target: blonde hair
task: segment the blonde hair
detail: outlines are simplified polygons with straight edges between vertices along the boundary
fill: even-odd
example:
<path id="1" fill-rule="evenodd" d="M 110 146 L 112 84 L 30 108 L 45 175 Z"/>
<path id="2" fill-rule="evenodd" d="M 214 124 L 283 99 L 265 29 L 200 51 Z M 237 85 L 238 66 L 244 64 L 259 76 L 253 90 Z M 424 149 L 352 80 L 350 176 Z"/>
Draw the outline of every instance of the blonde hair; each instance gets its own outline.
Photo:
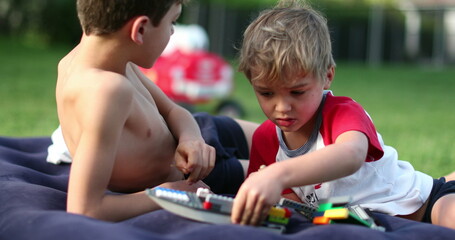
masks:
<path id="1" fill-rule="evenodd" d="M 239 71 L 244 73 L 251 82 L 257 79 L 266 79 L 269 81 L 282 81 L 282 80 L 311 73 L 320 78 L 325 80 L 325 74 L 330 67 L 335 66 L 332 54 L 332 50 L 330 36 L 327 25 L 327 21 L 321 14 L 314 10 L 307 4 L 298 0 L 281 0 L 274 8 L 262 11 L 259 15 L 248 27 L 245 32 L 240 54 Z"/>

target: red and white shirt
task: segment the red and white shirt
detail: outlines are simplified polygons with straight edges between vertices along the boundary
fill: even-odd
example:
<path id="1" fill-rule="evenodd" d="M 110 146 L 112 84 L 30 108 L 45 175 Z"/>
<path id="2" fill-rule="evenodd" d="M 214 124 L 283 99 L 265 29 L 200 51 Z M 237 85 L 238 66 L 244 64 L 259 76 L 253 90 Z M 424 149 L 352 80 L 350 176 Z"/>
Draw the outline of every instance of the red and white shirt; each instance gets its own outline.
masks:
<path id="1" fill-rule="evenodd" d="M 358 204 L 363 207 L 393 215 L 403 215 L 415 212 L 427 199 L 431 191 L 433 183 L 432 177 L 415 170 L 410 163 L 398 160 L 398 155 L 395 149 L 384 144 L 381 135 L 377 132 L 371 119 L 360 104 L 349 98 L 334 96 L 328 91 L 322 106 L 319 128 L 317 132 L 317 138 L 306 147 L 306 152 L 312 152 L 334 143 L 338 136 L 344 132 L 354 130 L 364 133 L 369 141 L 368 154 L 361 168 L 355 174 L 332 181 L 306 186 L 293 187 L 292 189 L 300 198 L 303 202 L 317 207 L 319 200 L 340 196 L 351 196 L 353 206 Z M 281 139 L 281 130 L 268 119 L 254 133 L 248 173 L 257 171 L 261 165 L 268 165 L 294 157 L 293 150 L 289 150 Z M 291 190 L 287 189 L 285 193 Z"/>

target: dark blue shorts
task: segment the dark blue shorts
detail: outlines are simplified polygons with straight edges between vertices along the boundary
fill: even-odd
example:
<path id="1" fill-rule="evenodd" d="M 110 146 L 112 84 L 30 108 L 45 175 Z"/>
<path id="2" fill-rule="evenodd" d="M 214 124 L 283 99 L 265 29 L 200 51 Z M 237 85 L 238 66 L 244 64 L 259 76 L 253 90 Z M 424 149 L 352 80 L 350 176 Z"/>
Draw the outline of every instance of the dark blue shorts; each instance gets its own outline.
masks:
<path id="1" fill-rule="evenodd" d="M 195 113 L 193 115 L 201 130 L 202 136 L 208 145 L 213 146 L 216 150 L 216 161 L 215 166 L 211 173 L 203 180 L 211 189 L 214 193 L 221 194 L 235 194 L 244 180 L 244 174 L 242 166 L 238 159 L 249 159 L 249 153 L 247 141 L 244 133 L 239 124 L 231 118 L 223 116 L 213 116 L 206 113 Z"/>
<path id="2" fill-rule="evenodd" d="M 455 193 L 455 181 L 452 181 L 446 182 L 446 180 L 443 176 L 439 179 L 434 179 L 433 187 L 429 197 L 427 209 L 425 211 L 424 218 L 423 216 L 422 222 L 432 223 L 431 218 L 431 213 L 434 205 L 437 200 L 446 195 Z"/>

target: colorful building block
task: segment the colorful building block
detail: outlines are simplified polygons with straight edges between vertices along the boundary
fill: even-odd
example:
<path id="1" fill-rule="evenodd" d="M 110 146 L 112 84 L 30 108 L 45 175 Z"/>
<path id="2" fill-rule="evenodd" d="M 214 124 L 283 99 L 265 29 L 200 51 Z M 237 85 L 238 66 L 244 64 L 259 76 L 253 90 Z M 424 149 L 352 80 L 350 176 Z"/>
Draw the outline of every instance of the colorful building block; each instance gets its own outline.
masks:
<path id="1" fill-rule="evenodd" d="M 377 225 L 373 218 L 360 206 L 349 206 L 350 201 L 350 197 L 338 197 L 336 198 L 331 198 L 326 201 L 322 201 L 317 210 L 313 214 L 313 223 L 318 225 L 323 224 L 355 224 L 368 227 L 376 230 L 385 231 L 384 227 Z"/>

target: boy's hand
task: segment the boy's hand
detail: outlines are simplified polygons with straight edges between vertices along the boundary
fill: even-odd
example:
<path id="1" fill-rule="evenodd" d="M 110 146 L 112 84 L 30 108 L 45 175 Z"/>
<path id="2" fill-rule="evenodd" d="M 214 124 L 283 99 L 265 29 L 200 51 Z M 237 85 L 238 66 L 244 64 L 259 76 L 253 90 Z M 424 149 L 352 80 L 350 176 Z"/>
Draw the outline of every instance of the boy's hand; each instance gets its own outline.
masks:
<path id="1" fill-rule="evenodd" d="M 279 201 L 282 188 L 276 179 L 270 178 L 267 176 L 265 171 L 262 171 L 251 174 L 245 181 L 240 188 L 235 198 L 231 216 L 231 221 L 236 224 L 253 225 L 258 225 L 266 218 L 272 206 Z"/>
<path id="2" fill-rule="evenodd" d="M 176 167 L 185 174 L 189 174 L 189 177 L 187 179 L 189 183 L 194 183 L 207 177 L 212 170 L 214 166 L 216 157 L 216 153 L 214 148 L 202 141 L 191 141 L 181 141 L 177 147 L 176 151 L 175 158 Z"/>

